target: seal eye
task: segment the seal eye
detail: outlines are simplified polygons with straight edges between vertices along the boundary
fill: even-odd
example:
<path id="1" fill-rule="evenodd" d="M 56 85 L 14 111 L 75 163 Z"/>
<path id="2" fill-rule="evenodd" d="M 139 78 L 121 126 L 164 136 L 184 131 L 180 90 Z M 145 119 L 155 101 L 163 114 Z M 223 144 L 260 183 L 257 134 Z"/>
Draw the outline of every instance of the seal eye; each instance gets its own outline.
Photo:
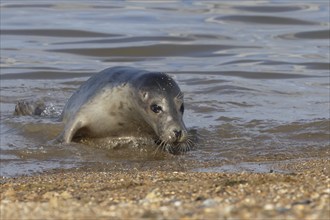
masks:
<path id="1" fill-rule="evenodd" d="M 151 110 L 155 113 L 160 113 L 162 111 L 162 107 L 158 105 L 154 104 L 150 106 Z"/>
<path id="2" fill-rule="evenodd" d="M 183 115 L 184 111 L 184 104 L 182 104 L 180 108 L 180 111 Z"/>

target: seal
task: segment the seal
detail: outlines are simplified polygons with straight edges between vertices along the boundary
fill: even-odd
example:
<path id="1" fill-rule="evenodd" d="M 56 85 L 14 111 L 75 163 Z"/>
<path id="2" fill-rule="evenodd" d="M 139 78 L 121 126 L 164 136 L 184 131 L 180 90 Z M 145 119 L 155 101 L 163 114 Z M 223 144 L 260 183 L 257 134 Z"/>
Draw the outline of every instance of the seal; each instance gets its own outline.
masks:
<path id="1" fill-rule="evenodd" d="M 169 75 L 159 72 L 151 72 L 129 67 L 112 67 L 104 70 L 94 75 L 81 85 L 79 89 L 70 97 L 63 110 L 61 117 L 65 125 L 64 131 L 60 136 L 61 140 L 66 143 L 70 143 L 74 138 L 85 137 L 99 138 L 106 137 L 150 137 L 154 139 L 157 144 L 164 147 L 168 146 L 172 146 L 184 149 L 189 148 L 192 144 L 188 137 L 188 133 L 183 120 L 184 107 L 183 94 L 177 84 Z"/>
<path id="2" fill-rule="evenodd" d="M 148 71 L 129 67 L 112 67 L 104 70 L 94 75 L 81 85 L 78 89 L 68 100 L 61 114 L 60 119 L 64 124 L 64 129 L 57 139 L 60 142 L 68 143 L 85 137 L 98 138 L 151 138 L 160 146 L 165 150 L 175 153 L 189 150 L 193 145 L 192 141 L 188 138 L 188 133 L 183 120 L 184 107 L 183 94 L 175 81 L 170 76 L 165 73 Z M 43 102 L 35 102 L 21 101 L 16 104 L 14 115 L 42 115 L 47 107 Z"/>

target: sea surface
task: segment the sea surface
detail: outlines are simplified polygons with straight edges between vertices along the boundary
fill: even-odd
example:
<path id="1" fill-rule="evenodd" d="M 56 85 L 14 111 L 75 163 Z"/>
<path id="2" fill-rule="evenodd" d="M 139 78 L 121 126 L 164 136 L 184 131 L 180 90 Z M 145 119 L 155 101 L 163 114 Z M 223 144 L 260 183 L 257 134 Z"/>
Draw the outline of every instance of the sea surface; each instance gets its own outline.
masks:
<path id="1" fill-rule="evenodd" d="M 0 101 L 1 159 L 0 176 L 5 177 L 36 174 L 41 172 L 73 168 L 81 168 L 101 170 L 159 169 L 176 171 L 185 170 L 199 172 L 286 172 L 277 168 L 280 164 L 315 158 L 330 158 L 329 61 L 330 38 L 329 29 L 329 2 L 325 0 L 301 1 L 277 0 L 243 1 L 63 1 L 27 1 L 2 0 L 0 4 L 1 88 Z M 137 145 L 111 149 L 81 143 L 55 144 L 51 141 L 60 133 L 63 127 L 57 118 L 69 97 L 89 77 L 106 68 L 115 66 L 130 66 L 154 71 L 167 72 L 177 81 L 185 95 L 185 123 L 194 136 L 195 149 L 185 154 L 177 155 L 145 150 Z M 47 105 L 47 112 L 42 116 L 13 116 L 15 105 L 20 100 L 43 100 Z"/>

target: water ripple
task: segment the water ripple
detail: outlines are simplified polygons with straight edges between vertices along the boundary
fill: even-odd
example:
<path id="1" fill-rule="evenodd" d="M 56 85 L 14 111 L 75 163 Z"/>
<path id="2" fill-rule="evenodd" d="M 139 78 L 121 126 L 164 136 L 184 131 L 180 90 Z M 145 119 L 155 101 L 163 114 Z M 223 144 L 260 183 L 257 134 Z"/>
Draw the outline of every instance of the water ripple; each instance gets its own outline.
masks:
<path id="1" fill-rule="evenodd" d="M 330 30 L 318 30 L 316 31 L 306 31 L 302 32 L 292 33 L 281 35 L 278 36 L 278 38 L 287 39 L 309 39 L 313 40 L 324 39 L 330 39 Z"/>
<path id="2" fill-rule="evenodd" d="M 47 50 L 53 52 L 57 52 L 68 53 L 87 56 L 100 57 L 119 57 L 123 56 L 134 57 L 198 57 L 207 57 L 222 56 L 222 54 L 217 54 L 218 51 L 239 48 L 257 48 L 253 46 L 220 45 L 202 44 L 197 45 L 195 44 L 191 45 L 179 44 L 154 44 L 156 45 L 136 46 L 125 47 L 107 48 L 81 48 L 65 49 L 61 49 Z"/>
<path id="3" fill-rule="evenodd" d="M 57 37 L 70 37 L 79 38 L 98 37 L 117 37 L 122 35 L 115 34 L 111 34 L 96 32 L 80 30 L 57 29 L 56 29 L 1 29 L 0 35 L 23 35 L 27 36 L 29 35 L 36 36 Z"/>
<path id="4" fill-rule="evenodd" d="M 246 23 L 257 24 L 276 25 L 320 25 L 320 23 L 316 22 L 303 20 L 294 18 L 284 17 L 269 16 L 249 15 L 232 15 L 228 16 L 220 16 L 212 19 L 216 22 L 233 22 Z"/>

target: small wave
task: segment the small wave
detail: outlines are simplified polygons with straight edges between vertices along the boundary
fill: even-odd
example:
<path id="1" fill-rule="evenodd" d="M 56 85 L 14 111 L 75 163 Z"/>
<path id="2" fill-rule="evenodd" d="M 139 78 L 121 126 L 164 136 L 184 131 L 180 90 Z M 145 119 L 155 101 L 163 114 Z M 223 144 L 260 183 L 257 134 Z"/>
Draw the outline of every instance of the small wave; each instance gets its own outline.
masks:
<path id="1" fill-rule="evenodd" d="M 320 23 L 311 21 L 307 21 L 293 18 L 285 17 L 267 16 L 239 15 L 231 15 L 229 16 L 221 16 L 213 18 L 212 20 L 216 22 L 234 22 L 247 23 L 258 24 L 277 25 L 320 25 Z"/>
<path id="2" fill-rule="evenodd" d="M 286 39 L 286 40 L 295 39 L 309 39 L 313 40 L 324 39 L 330 39 L 330 30 L 319 30 L 315 31 L 309 31 L 293 33 L 286 34 L 277 36 L 277 38 Z"/>
<path id="3" fill-rule="evenodd" d="M 2 29 L 1 31 L 1 35 L 29 35 L 36 36 L 57 37 L 74 37 L 78 38 L 95 37 L 116 37 L 121 36 L 121 35 L 96 32 L 79 30 L 59 29 Z"/>

